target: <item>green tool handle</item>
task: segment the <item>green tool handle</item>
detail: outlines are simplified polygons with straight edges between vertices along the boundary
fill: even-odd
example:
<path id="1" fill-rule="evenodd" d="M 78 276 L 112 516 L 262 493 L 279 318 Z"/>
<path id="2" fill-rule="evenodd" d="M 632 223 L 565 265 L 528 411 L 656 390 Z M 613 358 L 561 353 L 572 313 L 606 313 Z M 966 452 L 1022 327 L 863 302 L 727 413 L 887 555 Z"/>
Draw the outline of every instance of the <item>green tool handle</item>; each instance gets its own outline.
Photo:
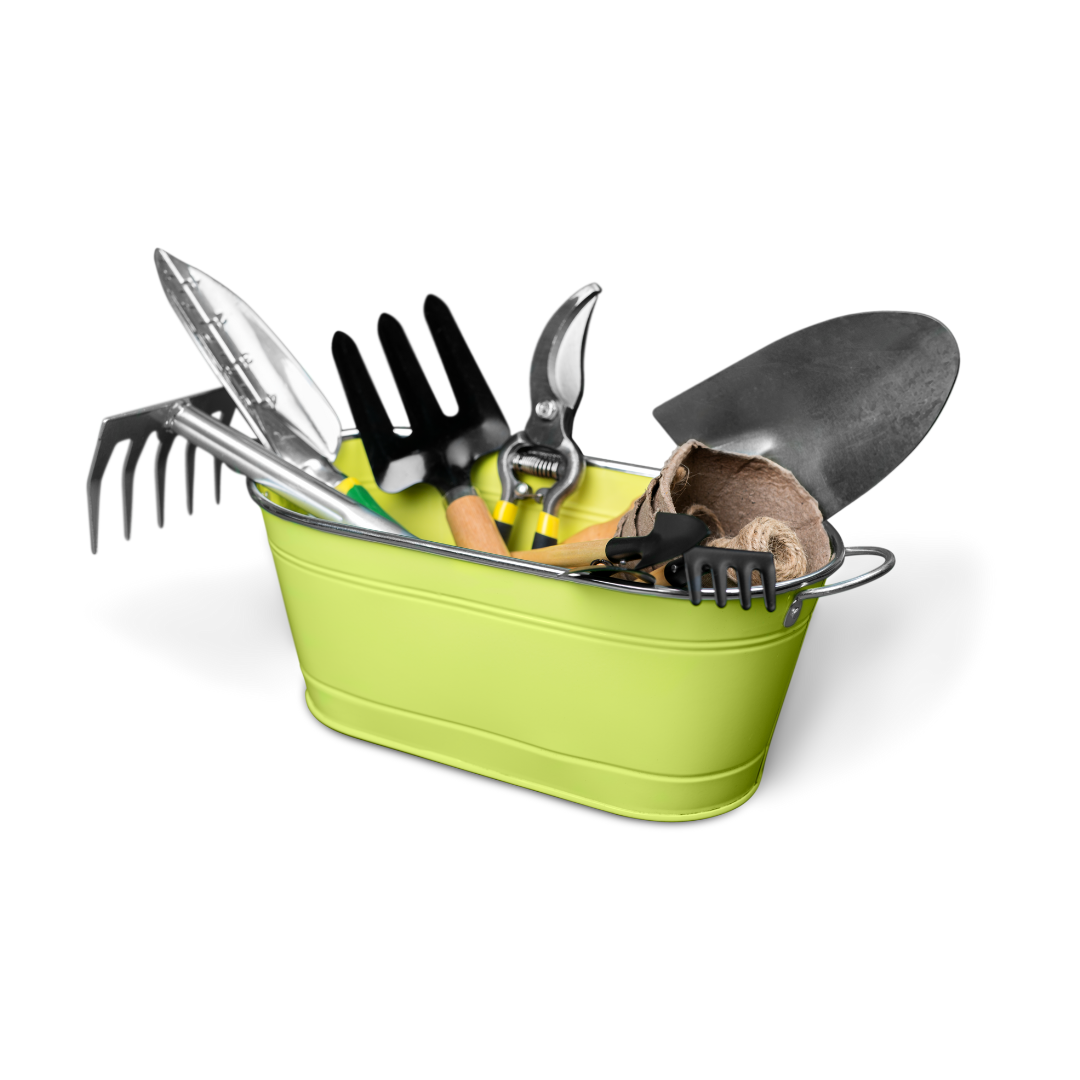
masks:
<path id="1" fill-rule="evenodd" d="M 346 476 L 337 485 L 337 490 L 365 508 L 379 515 L 385 519 L 393 522 L 394 520 L 376 501 L 371 495 L 355 478 Z"/>

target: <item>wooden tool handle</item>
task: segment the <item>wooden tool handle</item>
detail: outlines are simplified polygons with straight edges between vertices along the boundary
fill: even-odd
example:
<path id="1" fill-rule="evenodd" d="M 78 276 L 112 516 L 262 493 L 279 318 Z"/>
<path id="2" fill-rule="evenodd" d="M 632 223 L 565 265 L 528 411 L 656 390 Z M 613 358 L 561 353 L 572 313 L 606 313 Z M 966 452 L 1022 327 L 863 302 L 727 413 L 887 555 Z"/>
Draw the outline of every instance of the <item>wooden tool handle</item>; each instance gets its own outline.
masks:
<path id="1" fill-rule="evenodd" d="M 477 494 L 459 496 L 447 504 L 446 515 L 456 546 L 504 556 L 510 555 L 508 549 L 484 501 Z"/>
<path id="2" fill-rule="evenodd" d="M 610 539 L 614 537 L 618 525 L 622 518 L 634 505 L 637 500 L 629 504 L 625 511 L 611 520 L 588 526 L 567 538 L 565 542 L 569 544 L 592 540 L 605 539 Z"/>
<path id="3" fill-rule="evenodd" d="M 595 561 L 605 559 L 607 540 L 601 539 L 570 544 L 561 544 L 525 551 L 519 551 L 511 553 L 514 558 L 566 568 L 576 568 L 588 566 Z"/>
<path id="4" fill-rule="evenodd" d="M 614 537 L 618 523 L 621 519 L 621 516 L 608 521 L 595 524 L 580 530 L 566 539 L 565 544 L 573 544 L 587 541 L 606 540 Z"/>

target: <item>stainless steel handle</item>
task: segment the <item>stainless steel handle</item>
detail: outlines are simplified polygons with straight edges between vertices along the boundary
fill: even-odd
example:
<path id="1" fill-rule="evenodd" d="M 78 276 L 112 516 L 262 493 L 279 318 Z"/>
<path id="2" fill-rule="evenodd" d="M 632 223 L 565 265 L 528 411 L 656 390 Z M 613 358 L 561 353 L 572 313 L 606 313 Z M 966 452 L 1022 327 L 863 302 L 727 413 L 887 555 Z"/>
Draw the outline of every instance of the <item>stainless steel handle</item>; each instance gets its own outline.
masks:
<path id="1" fill-rule="evenodd" d="M 315 516 L 336 523 L 407 537 L 411 535 L 401 526 L 376 514 L 274 455 L 255 442 L 190 405 L 181 404 L 169 416 L 167 426 L 180 435 L 219 458 L 227 465 L 254 481 L 280 493 Z"/>
<path id="2" fill-rule="evenodd" d="M 795 594 L 784 618 L 784 627 L 791 627 L 798 621 L 804 600 L 821 598 L 852 590 L 884 576 L 894 568 L 896 561 L 895 555 L 889 550 L 875 546 L 847 547 L 846 557 L 865 555 L 876 555 L 882 559 L 882 563 L 870 571 L 836 583 L 814 588 L 805 589 Z"/>

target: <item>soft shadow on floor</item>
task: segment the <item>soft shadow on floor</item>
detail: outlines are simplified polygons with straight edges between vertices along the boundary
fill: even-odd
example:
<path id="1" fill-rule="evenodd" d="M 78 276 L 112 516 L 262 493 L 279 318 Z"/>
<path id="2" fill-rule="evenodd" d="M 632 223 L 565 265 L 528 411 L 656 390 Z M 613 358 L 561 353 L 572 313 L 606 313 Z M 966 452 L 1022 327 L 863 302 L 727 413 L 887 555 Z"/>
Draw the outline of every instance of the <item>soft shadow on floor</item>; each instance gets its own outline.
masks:
<path id="1" fill-rule="evenodd" d="M 928 549 L 908 552 L 891 575 L 860 590 L 821 600 L 815 612 L 772 743 L 762 783 L 774 786 L 808 768 L 818 769 L 864 756 L 870 747 L 891 742 L 912 726 L 948 722 L 945 704 L 963 685 L 985 626 L 980 595 L 975 584 L 981 570 L 975 565 L 956 565 L 943 572 L 940 557 Z M 868 560 L 853 561 L 844 568 L 862 572 L 871 565 Z"/>
<path id="2" fill-rule="evenodd" d="M 179 582 L 166 579 L 112 595 L 98 607 L 97 617 L 104 630 L 123 640 L 133 651 L 150 651 L 174 664 L 180 673 L 190 672 L 237 687 L 265 684 L 267 670 L 279 670 L 283 663 L 299 673 L 285 611 L 273 572 L 259 566 L 241 574 L 202 575 Z"/>

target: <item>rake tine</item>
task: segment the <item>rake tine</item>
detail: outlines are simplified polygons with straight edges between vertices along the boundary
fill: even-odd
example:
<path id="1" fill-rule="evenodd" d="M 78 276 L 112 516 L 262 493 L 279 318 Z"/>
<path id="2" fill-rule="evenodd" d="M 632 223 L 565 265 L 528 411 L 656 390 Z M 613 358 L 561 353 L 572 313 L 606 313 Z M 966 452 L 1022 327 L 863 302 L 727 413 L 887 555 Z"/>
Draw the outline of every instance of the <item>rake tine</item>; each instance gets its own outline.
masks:
<path id="1" fill-rule="evenodd" d="M 103 476 L 116 443 L 115 440 L 106 438 L 110 424 L 110 420 L 104 420 L 100 428 L 98 442 L 87 483 L 87 489 L 91 545 L 92 553 L 96 554 L 97 549 L 101 486 Z"/>
<path id="2" fill-rule="evenodd" d="M 728 581 L 727 574 L 728 562 L 722 557 L 715 557 L 710 559 L 708 567 L 712 580 L 715 601 L 718 607 L 722 608 L 726 607 L 727 599 L 727 587 Z M 711 549 L 717 551 L 722 549 Z"/>
<path id="3" fill-rule="evenodd" d="M 167 458 L 175 438 L 175 434 L 162 430 L 157 431 L 159 441 L 155 461 L 155 491 L 157 511 L 157 519 L 159 528 L 164 526 L 165 490 L 165 482 Z"/>
<path id="4" fill-rule="evenodd" d="M 775 561 L 773 554 L 769 552 L 762 556 L 762 565 L 758 568 L 762 581 L 767 611 L 772 612 L 776 611 L 776 584 Z"/>
<path id="5" fill-rule="evenodd" d="M 124 462 L 122 476 L 123 511 L 125 539 L 130 539 L 132 522 L 133 494 L 134 475 L 138 460 L 149 436 L 150 431 L 144 431 L 132 435 Z"/>
<path id="6" fill-rule="evenodd" d="M 389 365 L 412 428 L 416 431 L 437 431 L 444 425 L 445 417 L 433 393 L 414 352 L 400 323 L 390 315 L 382 314 L 378 322 L 378 333 Z"/>
<path id="7" fill-rule="evenodd" d="M 223 462 L 219 458 L 214 457 L 214 474 L 215 500 L 216 504 L 220 504 L 221 494 L 221 479 Z M 230 425 L 233 416 L 235 412 L 235 405 L 230 399 L 227 405 L 220 410 L 220 422 L 226 426 Z"/>
<path id="8" fill-rule="evenodd" d="M 699 606 L 702 600 L 702 567 L 697 555 L 697 549 L 693 549 L 684 555 L 684 566 L 687 577 L 687 586 L 693 606 Z"/>
<path id="9" fill-rule="evenodd" d="M 101 480 L 95 481 L 89 479 L 87 489 L 91 548 L 92 554 L 96 554 L 97 546 L 98 523 L 100 510 L 100 496 Z"/>
<path id="10" fill-rule="evenodd" d="M 696 606 L 700 604 L 702 599 L 703 580 L 706 573 L 711 574 L 716 604 L 722 608 L 726 606 L 726 567 L 723 563 L 720 549 L 699 545 L 685 552 L 682 561 L 688 589 L 692 603 Z"/>
<path id="11" fill-rule="evenodd" d="M 107 418 L 102 422 L 87 484 L 91 550 L 95 554 L 98 546 L 101 492 L 102 481 L 114 449 L 120 442 L 129 442 L 122 473 L 123 512 L 125 538 L 130 539 L 132 525 L 134 476 L 138 461 L 151 434 L 156 433 L 159 439 L 155 460 L 155 496 L 158 525 L 163 526 L 165 478 L 167 460 L 175 434 L 166 428 L 171 408 L 186 402 L 203 409 L 219 410 L 230 418 L 235 407 L 224 388 L 220 388 Z M 195 445 L 188 445 L 188 504 L 190 513 L 192 506 L 193 458 Z"/>
<path id="12" fill-rule="evenodd" d="M 437 296 L 429 294 L 424 303 L 424 314 L 459 408 L 459 415 L 468 414 L 481 417 L 497 416 L 502 420 L 502 413 L 485 379 L 448 306 Z"/>
<path id="13" fill-rule="evenodd" d="M 362 435 L 367 434 L 372 446 L 364 445 L 370 457 L 375 447 L 395 436 L 393 425 L 382 403 L 370 374 L 353 339 L 339 330 L 334 335 L 332 342 L 332 353 L 354 420 Z"/>
<path id="14" fill-rule="evenodd" d="M 195 459 L 196 445 L 189 442 L 186 448 L 185 461 L 186 496 L 187 504 L 187 508 L 189 515 L 193 515 L 193 502 Z"/>
<path id="15" fill-rule="evenodd" d="M 752 586 L 753 564 L 749 561 L 740 562 L 733 560 L 732 565 L 735 572 L 740 595 L 740 602 L 743 610 L 751 610 L 752 596 L 751 592 Z"/>

